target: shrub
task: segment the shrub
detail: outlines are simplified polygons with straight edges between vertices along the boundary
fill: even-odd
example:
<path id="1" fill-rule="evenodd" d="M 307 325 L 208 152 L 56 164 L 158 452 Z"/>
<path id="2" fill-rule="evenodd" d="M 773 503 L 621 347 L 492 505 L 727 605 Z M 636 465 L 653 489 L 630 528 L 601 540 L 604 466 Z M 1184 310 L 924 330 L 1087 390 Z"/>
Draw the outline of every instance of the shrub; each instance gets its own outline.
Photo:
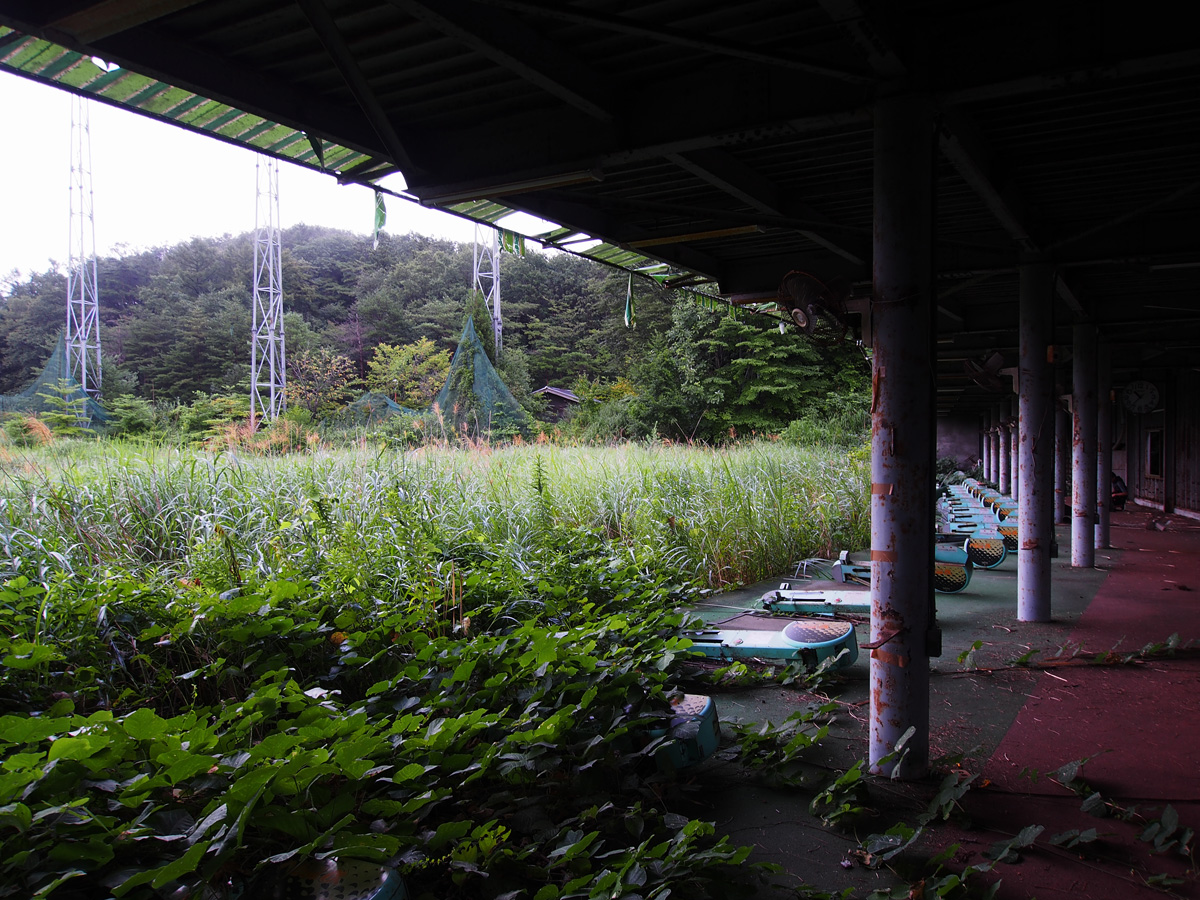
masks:
<path id="1" fill-rule="evenodd" d="M 34 415 L 10 414 L 3 419 L 3 432 L 8 441 L 14 445 L 22 447 L 28 447 L 46 444 L 52 441 L 54 436 L 49 426 Z"/>
<path id="2" fill-rule="evenodd" d="M 810 408 L 800 419 L 793 420 L 781 434 L 781 440 L 788 443 L 806 446 L 824 445 L 850 447 L 863 443 L 869 439 L 870 425 L 869 398 L 856 394 L 829 392 L 824 400 Z"/>
<path id="3" fill-rule="evenodd" d="M 190 405 L 181 409 L 179 417 L 179 424 L 181 432 L 190 439 L 199 441 L 223 434 L 232 423 L 248 418 L 250 411 L 250 403 L 248 395 L 213 395 L 197 392 L 194 400 Z"/>
<path id="4" fill-rule="evenodd" d="M 115 436 L 146 436 L 158 430 L 154 408 L 147 400 L 131 396 L 122 396 L 111 402 L 109 409 L 111 416 L 108 433 Z"/>

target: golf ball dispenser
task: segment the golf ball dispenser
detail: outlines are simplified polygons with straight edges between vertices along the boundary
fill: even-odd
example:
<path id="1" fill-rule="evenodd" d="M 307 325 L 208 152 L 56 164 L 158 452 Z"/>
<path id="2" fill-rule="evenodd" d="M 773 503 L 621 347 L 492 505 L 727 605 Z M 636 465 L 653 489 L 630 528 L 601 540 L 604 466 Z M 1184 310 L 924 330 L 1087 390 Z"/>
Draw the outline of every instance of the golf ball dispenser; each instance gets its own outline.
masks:
<path id="1" fill-rule="evenodd" d="M 713 755 L 718 750 L 720 729 L 715 702 L 708 695 L 683 694 L 671 700 L 673 714 L 667 728 L 653 730 L 650 735 L 655 738 L 668 737 L 655 751 L 654 756 L 657 768 L 664 773 L 670 773 L 693 766 Z"/>
<path id="2" fill-rule="evenodd" d="M 853 624 L 847 621 L 821 616 L 789 618 L 748 612 L 714 624 L 715 627 L 683 632 L 693 643 L 694 648 L 709 657 L 728 660 L 750 658 L 803 663 L 807 669 L 815 669 L 828 659 L 837 658 L 836 668 L 846 668 L 858 658 L 858 646 Z"/>
<path id="3" fill-rule="evenodd" d="M 324 860 L 306 860 L 293 867 L 274 884 L 274 891 L 267 895 L 275 900 L 405 900 L 409 896 L 402 879 L 396 869 L 360 860 L 328 858 Z"/>

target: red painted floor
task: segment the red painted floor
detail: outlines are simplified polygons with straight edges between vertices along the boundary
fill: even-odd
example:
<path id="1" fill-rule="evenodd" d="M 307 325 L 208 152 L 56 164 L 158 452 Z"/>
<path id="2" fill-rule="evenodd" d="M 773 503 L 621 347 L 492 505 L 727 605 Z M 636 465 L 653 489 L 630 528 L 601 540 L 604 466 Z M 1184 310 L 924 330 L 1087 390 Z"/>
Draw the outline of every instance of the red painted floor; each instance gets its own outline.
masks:
<path id="1" fill-rule="evenodd" d="M 1145 509 L 1113 514 L 1112 544 L 1119 554 L 1097 550 L 1097 566 L 1112 570 L 1070 636 L 1071 643 L 1087 653 L 1131 652 L 1178 635 L 1181 653 L 1120 666 L 1068 665 L 1044 671 L 1036 689 L 984 768 L 979 787 L 964 798 L 964 809 L 972 817 L 974 830 L 952 835 L 944 842 L 963 841 L 962 861 L 979 861 L 992 842 L 1032 824 L 1046 826 L 1040 842 L 1016 864 L 1000 866 L 995 873 L 1003 880 L 999 898 L 1052 898 L 1072 895 L 1089 898 L 1200 897 L 1194 862 L 1176 852 L 1158 853 L 1138 837 L 1148 821 L 1160 818 L 1168 804 L 1177 812 L 1182 826 L 1200 829 L 1200 523 L 1172 516 L 1165 532 L 1144 527 L 1155 517 Z M 1091 816 L 1081 810 L 1083 800 L 1048 777 L 1065 762 L 1094 756 L 1082 769 L 1083 780 L 1129 818 Z M 1047 845 L 1050 835 L 1092 828 L 1097 829 L 1100 839 L 1073 852 Z"/>

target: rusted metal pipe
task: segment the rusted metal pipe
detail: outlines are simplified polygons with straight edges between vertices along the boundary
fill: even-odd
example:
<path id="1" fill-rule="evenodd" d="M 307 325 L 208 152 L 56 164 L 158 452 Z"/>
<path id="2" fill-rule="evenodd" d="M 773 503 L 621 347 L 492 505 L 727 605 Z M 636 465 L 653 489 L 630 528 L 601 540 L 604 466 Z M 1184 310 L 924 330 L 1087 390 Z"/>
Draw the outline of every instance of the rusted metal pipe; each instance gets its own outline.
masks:
<path id="1" fill-rule="evenodd" d="M 1105 549 L 1111 547 L 1111 528 L 1110 515 L 1112 484 L 1112 430 L 1111 345 L 1107 340 L 1099 339 L 1097 347 L 1097 455 L 1096 480 L 1096 520 L 1094 528 L 1094 549 Z"/>
<path id="2" fill-rule="evenodd" d="M 1073 409 L 1071 561 L 1073 567 L 1093 567 L 1095 562 L 1093 527 L 1096 501 L 1096 425 L 1097 413 L 1096 390 L 1096 327 L 1088 323 L 1077 323 L 1073 329 L 1073 342 L 1072 405 Z"/>
<path id="3" fill-rule="evenodd" d="M 1025 622 L 1048 622 L 1051 617 L 1051 581 L 1050 552 L 1054 537 L 1052 515 L 1055 420 L 1052 401 L 1053 371 L 1049 349 L 1052 342 L 1053 266 L 1041 262 L 1022 265 L 1020 273 L 1019 318 L 1019 482 L 1020 487 L 1017 578 L 1018 620 Z"/>
<path id="4" fill-rule="evenodd" d="M 873 318 L 874 334 L 871 472 L 872 590 L 870 685 L 871 708 L 869 758 L 872 772 L 890 772 L 896 762 L 884 763 L 909 728 L 913 729 L 898 770 L 899 778 L 918 779 L 927 773 L 929 753 L 929 654 L 941 650 L 933 614 L 933 525 L 935 396 L 931 360 L 934 351 L 931 269 L 933 122 L 932 107 L 924 95 L 904 94 L 881 97 L 875 108 L 874 178 Z"/>
<path id="5" fill-rule="evenodd" d="M 1062 401 L 1058 400 L 1055 404 L 1056 437 L 1055 446 L 1054 501 L 1054 524 L 1064 524 L 1068 523 L 1067 476 L 1070 469 L 1071 429 L 1071 417 Z"/>

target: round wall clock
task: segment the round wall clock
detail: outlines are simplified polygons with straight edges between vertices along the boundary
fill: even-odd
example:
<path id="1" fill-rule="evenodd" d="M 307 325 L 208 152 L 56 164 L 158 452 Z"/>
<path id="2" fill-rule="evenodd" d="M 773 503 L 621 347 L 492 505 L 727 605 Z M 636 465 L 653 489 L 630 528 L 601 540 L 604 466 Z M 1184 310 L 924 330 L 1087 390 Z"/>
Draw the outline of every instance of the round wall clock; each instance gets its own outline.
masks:
<path id="1" fill-rule="evenodd" d="M 1157 407 L 1159 400 L 1159 391 L 1152 382 L 1145 380 L 1137 380 L 1128 384 L 1122 392 L 1122 403 L 1130 411 L 1136 413 L 1148 413 Z"/>

